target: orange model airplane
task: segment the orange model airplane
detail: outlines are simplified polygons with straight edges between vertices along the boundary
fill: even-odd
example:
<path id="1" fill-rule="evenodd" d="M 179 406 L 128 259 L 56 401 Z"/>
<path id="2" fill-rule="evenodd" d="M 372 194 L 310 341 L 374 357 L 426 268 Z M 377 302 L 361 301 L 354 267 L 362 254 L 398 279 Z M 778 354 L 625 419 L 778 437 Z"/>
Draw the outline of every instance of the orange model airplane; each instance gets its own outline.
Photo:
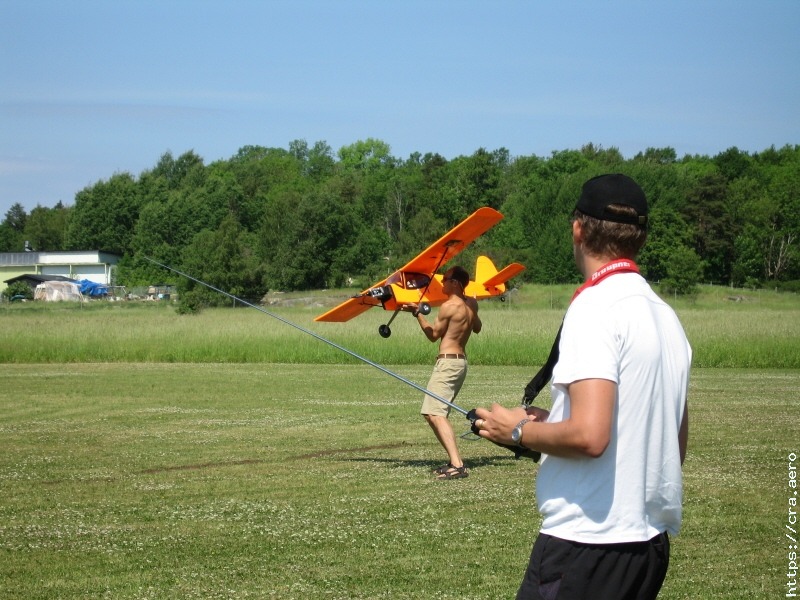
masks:
<path id="1" fill-rule="evenodd" d="M 488 206 L 479 209 L 430 246 L 419 255 L 393 274 L 327 312 L 315 318 L 315 321 L 340 322 L 347 321 L 373 307 L 379 306 L 394 312 L 388 323 L 379 327 L 379 334 L 386 339 L 391 335 L 390 324 L 400 311 L 410 310 L 410 305 L 418 305 L 422 314 L 430 314 L 431 307 L 441 305 L 447 298 L 443 291 L 442 275 L 436 273 L 439 268 L 458 254 L 473 241 L 497 224 L 504 216 Z M 465 291 L 466 296 L 482 299 L 503 295 L 506 290 L 505 282 L 523 271 L 525 267 L 518 263 L 512 263 L 499 272 L 487 256 L 479 256 L 477 260 L 475 281 L 470 281 Z"/>

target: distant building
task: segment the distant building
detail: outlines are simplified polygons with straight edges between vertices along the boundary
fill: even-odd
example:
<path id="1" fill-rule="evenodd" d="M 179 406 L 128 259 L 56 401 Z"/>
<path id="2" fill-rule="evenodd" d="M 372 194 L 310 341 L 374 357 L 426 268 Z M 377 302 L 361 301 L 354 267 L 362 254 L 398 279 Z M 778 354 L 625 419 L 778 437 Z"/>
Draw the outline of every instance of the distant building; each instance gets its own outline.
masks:
<path id="1" fill-rule="evenodd" d="M 113 283 L 115 268 L 121 257 L 110 253 L 98 251 L 43 252 L 30 252 L 0 253 L 0 291 L 4 290 L 9 284 L 22 279 L 27 282 L 64 279 L 79 280 L 87 279 L 100 284 L 109 285 Z M 24 277 L 33 275 L 37 277 Z"/>

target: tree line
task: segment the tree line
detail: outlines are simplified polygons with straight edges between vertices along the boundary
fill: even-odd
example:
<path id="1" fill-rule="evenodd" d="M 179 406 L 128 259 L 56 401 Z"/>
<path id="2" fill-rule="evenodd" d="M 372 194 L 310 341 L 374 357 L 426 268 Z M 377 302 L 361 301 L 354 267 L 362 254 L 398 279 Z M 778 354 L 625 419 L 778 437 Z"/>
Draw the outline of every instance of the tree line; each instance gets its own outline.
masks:
<path id="1" fill-rule="evenodd" d="M 469 269 L 478 253 L 487 254 L 497 262 L 520 261 L 528 267 L 519 279 L 540 283 L 572 283 L 580 280 L 572 259 L 569 217 L 584 181 L 600 173 L 621 172 L 631 176 L 646 190 L 651 212 L 649 239 L 638 261 L 645 276 L 670 291 L 685 292 L 698 282 L 750 287 L 768 286 L 798 289 L 800 258 L 797 245 L 800 228 L 800 145 L 789 145 L 750 154 L 733 147 L 715 156 L 688 155 L 679 159 L 672 148 L 649 148 L 626 160 L 617 149 L 586 144 L 579 150 L 554 151 L 549 157 L 511 156 L 506 149 L 482 150 L 449 160 L 436 153 L 413 153 L 405 160 L 393 156 L 387 143 L 369 138 L 334 151 L 324 142 L 292 141 L 287 149 L 245 145 L 233 157 L 208 164 L 192 150 L 177 157 L 166 151 L 152 168 L 138 175 L 116 173 L 77 192 L 72 206 L 36 207 L 28 214 L 19 203 L 12 206 L 0 226 L 0 252 L 22 251 L 26 241 L 38 251 L 97 249 L 122 255 L 115 283 L 130 286 L 151 284 L 169 277 L 143 257 L 152 257 L 243 298 L 258 299 L 269 289 L 287 291 L 371 284 L 397 268 L 480 206 L 488 205 L 504 213 L 505 219 L 457 259 Z"/>

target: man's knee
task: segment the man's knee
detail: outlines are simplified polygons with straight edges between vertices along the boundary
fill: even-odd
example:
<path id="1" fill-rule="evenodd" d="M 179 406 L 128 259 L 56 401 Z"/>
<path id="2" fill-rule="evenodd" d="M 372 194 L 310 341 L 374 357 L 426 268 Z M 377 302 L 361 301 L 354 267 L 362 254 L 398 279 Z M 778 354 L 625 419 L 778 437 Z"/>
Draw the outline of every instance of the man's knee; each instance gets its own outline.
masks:
<path id="1" fill-rule="evenodd" d="M 427 423 L 432 426 L 434 425 L 437 420 L 438 419 L 445 418 L 438 415 L 429 414 L 423 413 L 422 415 Z"/>

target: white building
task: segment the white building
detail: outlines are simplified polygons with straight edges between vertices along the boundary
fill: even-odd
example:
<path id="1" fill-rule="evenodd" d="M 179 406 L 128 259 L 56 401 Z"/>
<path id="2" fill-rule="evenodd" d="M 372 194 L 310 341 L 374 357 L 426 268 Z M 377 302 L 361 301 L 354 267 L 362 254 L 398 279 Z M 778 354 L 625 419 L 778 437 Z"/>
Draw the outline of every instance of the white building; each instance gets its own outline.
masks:
<path id="1" fill-rule="evenodd" d="M 0 253 L 0 292 L 8 286 L 7 281 L 29 274 L 48 276 L 55 276 L 78 280 L 86 279 L 104 285 L 113 285 L 115 268 L 120 259 L 119 255 L 98 251 L 66 251 L 64 252 L 30 252 Z"/>

